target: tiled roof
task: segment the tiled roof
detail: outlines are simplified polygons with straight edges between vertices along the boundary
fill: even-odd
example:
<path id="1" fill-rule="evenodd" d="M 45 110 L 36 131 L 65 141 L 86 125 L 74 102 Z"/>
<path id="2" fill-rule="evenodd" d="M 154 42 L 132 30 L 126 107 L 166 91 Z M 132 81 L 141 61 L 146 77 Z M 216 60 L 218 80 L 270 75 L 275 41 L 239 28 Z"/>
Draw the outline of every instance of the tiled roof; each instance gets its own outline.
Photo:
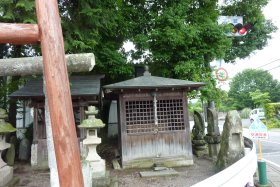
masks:
<path id="1" fill-rule="evenodd" d="M 198 88 L 205 85 L 205 83 L 201 82 L 196 82 L 184 80 L 167 78 L 148 75 L 147 74 L 145 75 L 144 73 L 144 76 L 142 76 L 128 80 L 108 85 L 103 86 L 104 89 L 116 90 L 119 89 L 142 89 L 147 88 L 145 89 L 154 88 L 186 88 L 190 87 L 194 88 Z"/>
<path id="2" fill-rule="evenodd" d="M 104 75 L 96 75 L 94 76 L 72 76 L 68 79 L 70 79 L 70 85 L 71 95 L 74 96 L 88 96 L 99 95 L 100 91 L 100 79 L 104 78 Z M 28 81 L 25 86 L 24 86 L 18 90 L 9 95 L 10 97 L 15 98 L 23 98 L 40 97 L 44 97 L 43 88 L 43 81 L 41 77 L 40 79 L 36 79 Z"/>

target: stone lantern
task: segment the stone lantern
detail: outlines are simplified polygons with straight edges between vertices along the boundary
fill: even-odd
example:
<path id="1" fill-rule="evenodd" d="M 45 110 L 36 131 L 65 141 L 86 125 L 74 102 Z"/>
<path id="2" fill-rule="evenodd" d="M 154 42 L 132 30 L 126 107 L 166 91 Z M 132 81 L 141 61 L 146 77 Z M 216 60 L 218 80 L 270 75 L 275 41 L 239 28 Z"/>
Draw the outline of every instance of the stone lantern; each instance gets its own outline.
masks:
<path id="1" fill-rule="evenodd" d="M 9 148 L 10 146 L 10 144 L 5 142 L 5 135 L 9 133 L 15 132 L 17 130 L 10 124 L 5 122 L 5 118 L 7 117 L 7 114 L 5 110 L 0 108 L 0 177 L 0 186 L 5 186 L 8 182 L 12 180 L 13 176 L 13 168 L 9 166 L 3 161 L 1 157 L 2 151 Z"/>
<path id="2" fill-rule="evenodd" d="M 93 176 L 93 178 L 98 178 L 105 177 L 106 171 L 105 166 L 105 162 L 97 153 L 96 149 L 97 145 L 101 143 L 101 138 L 97 137 L 97 132 L 99 128 L 103 128 L 105 125 L 100 119 L 96 119 L 95 116 L 98 112 L 94 106 L 89 106 L 87 111 L 85 112 L 88 117 L 88 118 L 81 122 L 83 123 L 77 127 L 86 129 L 86 137 L 83 141 L 83 145 L 87 146 L 88 148 L 88 153 L 85 161 L 89 161 L 92 168 Z"/>

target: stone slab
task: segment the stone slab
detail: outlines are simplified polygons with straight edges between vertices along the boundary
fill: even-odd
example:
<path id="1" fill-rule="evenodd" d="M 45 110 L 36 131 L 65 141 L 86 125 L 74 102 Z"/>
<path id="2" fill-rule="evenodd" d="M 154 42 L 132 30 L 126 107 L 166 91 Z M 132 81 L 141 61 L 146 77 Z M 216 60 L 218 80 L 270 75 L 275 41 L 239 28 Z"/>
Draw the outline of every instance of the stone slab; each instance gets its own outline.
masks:
<path id="1" fill-rule="evenodd" d="M 179 173 L 173 169 L 171 168 L 169 168 L 169 169 L 157 171 L 146 171 L 140 172 L 140 176 L 143 177 L 154 177 L 167 176 L 171 176 L 178 175 Z"/>
<path id="2" fill-rule="evenodd" d="M 119 163 L 117 159 L 113 159 L 112 162 L 113 168 L 116 170 L 120 170 L 121 168 Z"/>

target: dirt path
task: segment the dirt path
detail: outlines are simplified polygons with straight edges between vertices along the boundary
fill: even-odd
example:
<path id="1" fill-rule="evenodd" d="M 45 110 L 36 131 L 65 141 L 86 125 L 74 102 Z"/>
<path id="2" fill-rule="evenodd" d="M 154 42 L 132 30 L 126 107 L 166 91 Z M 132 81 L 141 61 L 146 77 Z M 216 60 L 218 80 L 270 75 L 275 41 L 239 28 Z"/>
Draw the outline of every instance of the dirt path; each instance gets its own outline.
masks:
<path id="1" fill-rule="evenodd" d="M 147 178 L 141 178 L 139 172 L 142 171 L 148 171 L 152 169 L 142 169 L 118 170 L 113 170 L 108 164 L 107 170 L 109 170 L 111 178 L 115 178 L 118 182 L 118 187 L 183 187 L 187 187 L 192 185 L 215 174 L 215 169 L 211 160 L 207 158 L 199 158 L 194 157 L 194 165 L 187 167 L 173 168 L 180 174 L 177 176 L 155 177 Z M 17 162 L 15 166 L 14 175 L 20 177 L 20 180 L 16 187 L 50 187 L 49 176 L 49 171 L 32 171 L 29 163 Z"/>

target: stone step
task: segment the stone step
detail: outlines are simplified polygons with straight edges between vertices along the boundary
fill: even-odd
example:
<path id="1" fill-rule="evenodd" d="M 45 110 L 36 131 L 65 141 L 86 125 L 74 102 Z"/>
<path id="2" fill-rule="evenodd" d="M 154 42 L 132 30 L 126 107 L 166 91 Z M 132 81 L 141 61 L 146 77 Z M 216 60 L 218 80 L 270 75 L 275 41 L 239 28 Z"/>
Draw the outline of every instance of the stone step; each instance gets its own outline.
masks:
<path id="1" fill-rule="evenodd" d="M 172 168 L 168 168 L 168 169 L 156 171 L 146 171 L 140 172 L 140 176 L 143 177 L 154 177 L 167 176 L 171 176 L 178 175 L 179 173 L 173 169 Z"/>

